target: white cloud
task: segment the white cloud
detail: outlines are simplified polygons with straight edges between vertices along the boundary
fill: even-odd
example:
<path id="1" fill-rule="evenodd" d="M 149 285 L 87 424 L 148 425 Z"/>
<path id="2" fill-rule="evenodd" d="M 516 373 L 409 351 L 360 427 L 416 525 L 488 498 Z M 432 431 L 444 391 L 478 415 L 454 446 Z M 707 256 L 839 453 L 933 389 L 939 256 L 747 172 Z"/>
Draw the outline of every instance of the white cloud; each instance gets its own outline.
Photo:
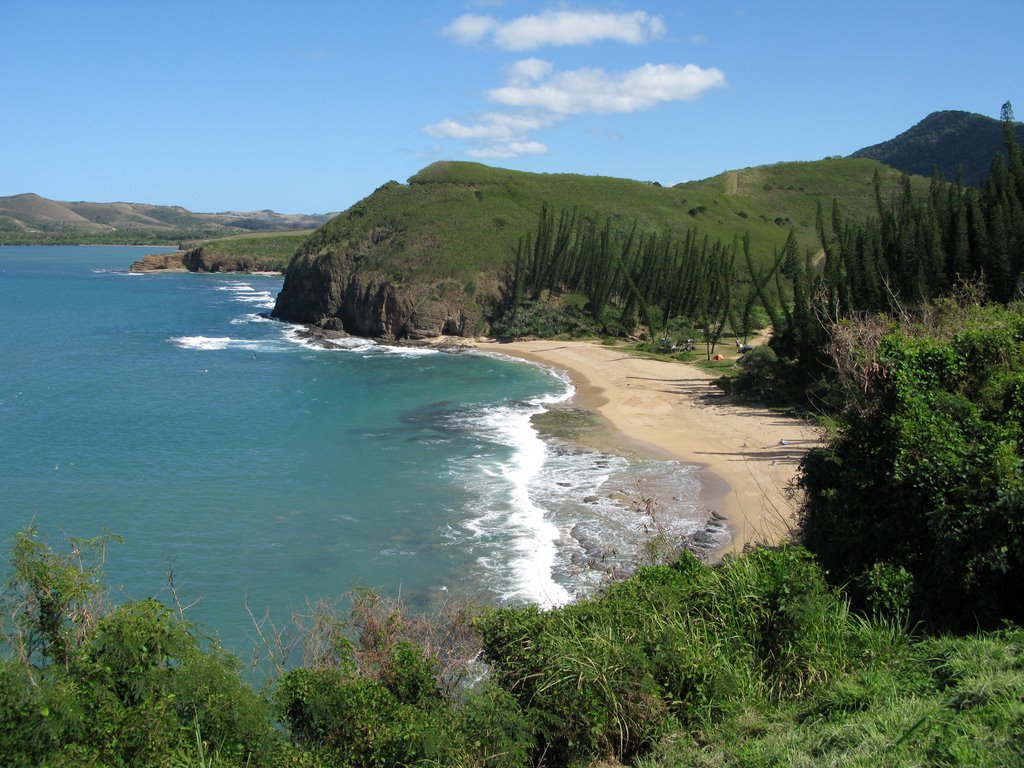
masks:
<path id="1" fill-rule="evenodd" d="M 650 15 L 643 11 L 620 13 L 593 11 L 562 11 L 548 10 L 536 15 L 524 16 L 505 22 L 488 15 L 466 14 L 457 18 L 444 29 L 444 34 L 462 44 L 482 43 L 488 36 L 496 47 L 512 51 L 523 51 L 548 46 L 587 45 L 606 40 L 638 45 L 664 36 L 666 28 L 660 17 Z"/>
<path id="2" fill-rule="evenodd" d="M 524 86 L 536 81 L 541 80 L 551 74 L 554 68 L 550 62 L 531 57 L 513 63 L 506 68 L 508 83 Z"/>
<path id="3" fill-rule="evenodd" d="M 467 45 L 479 42 L 497 26 L 498 22 L 492 17 L 473 14 L 466 14 L 457 18 L 443 30 L 444 34 L 462 44 Z"/>
<path id="4" fill-rule="evenodd" d="M 480 124 L 474 125 L 466 125 L 454 120 L 446 119 L 424 127 L 424 131 L 429 135 L 440 138 L 469 139 L 494 138 L 494 127 Z"/>
<path id="5" fill-rule="evenodd" d="M 422 128 L 429 136 L 466 142 L 468 156 L 479 158 L 506 158 L 547 153 L 547 146 L 532 137 L 538 131 L 550 128 L 572 115 L 627 113 L 650 108 L 662 103 L 697 99 L 709 90 L 727 86 L 724 73 L 716 68 L 702 68 L 693 64 L 647 64 L 626 72 L 610 73 L 600 68 L 587 68 L 558 72 L 550 61 L 530 56 L 506 65 L 504 85 L 485 92 L 488 99 L 504 108 L 478 115 L 467 121 L 446 119 Z M 503 22 L 494 16 L 469 13 L 457 18 L 443 30 L 446 36 L 464 45 L 488 43 L 506 50 L 518 51 L 550 46 L 586 45 L 601 41 L 615 41 L 636 45 L 664 36 L 667 31 L 662 20 L 643 11 L 621 12 L 551 10 Z M 607 138 L 620 139 L 621 135 L 608 132 Z M 694 36 L 693 42 L 703 41 L 703 36 Z"/>
<path id="6" fill-rule="evenodd" d="M 467 155 L 478 158 L 506 158 L 547 153 L 547 146 L 533 139 L 532 133 L 551 127 L 575 114 L 600 114 L 627 113 L 649 108 L 665 102 L 694 100 L 710 89 L 726 86 L 725 74 L 715 68 L 704 69 L 695 65 L 647 65 L 621 73 L 608 73 L 598 68 L 557 72 L 549 62 L 531 57 L 512 64 L 506 70 L 506 84 L 487 93 L 489 100 L 513 109 L 509 111 L 492 111 L 477 116 L 469 123 L 448 119 L 424 127 L 424 132 L 431 136 L 470 142 Z"/>
<path id="7" fill-rule="evenodd" d="M 469 149 L 466 154 L 471 157 L 483 159 L 488 158 L 511 158 L 526 155 L 539 155 L 547 153 L 547 146 L 541 142 L 533 141 L 514 141 L 512 142 L 501 142 L 482 147 Z"/>
<path id="8" fill-rule="evenodd" d="M 540 116 L 523 113 L 507 113 L 493 112 L 478 116 L 474 124 L 468 125 L 449 119 L 425 127 L 424 131 L 429 135 L 440 138 L 451 138 L 467 140 L 484 139 L 497 139 L 507 141 L 521 140 L 532 131 L 550 127 L 556 120 L 550 116 Z"/>
<path id="9" fill-rule="evenodd" d="M 547 145 L 529 138 L 532 132 L 550 127 L 561 118 L 556 116 L 523 112 L 511 113 L 491 112 L 477 116 L 471 124 L 448 119 L 424 127 L 424 132 L 436 138 L 446 138 L 466 141 L 472 144 L 465 154 L 478 158 L 507 158 L 525 155 L 539 155 L 547 152 Z"/>
<path id="10" fill-rule="evenodd" d="M 512 79 L 503 87 L 488 91 L 488 97 L 494 102 L 512 107 L 542 110 L 559 115 L 594 113 L 602 114 L 631 112 L 652 107 L 663 102 L 692 100 L 700 97 L 709 89 L 726 86 L 725 74 L 715 68 L 704 69 L 695 65 L 648 64 L 623 73 L 607 73 L 602 69 L 581 69 L 551 74 L 528 83 Z"/>

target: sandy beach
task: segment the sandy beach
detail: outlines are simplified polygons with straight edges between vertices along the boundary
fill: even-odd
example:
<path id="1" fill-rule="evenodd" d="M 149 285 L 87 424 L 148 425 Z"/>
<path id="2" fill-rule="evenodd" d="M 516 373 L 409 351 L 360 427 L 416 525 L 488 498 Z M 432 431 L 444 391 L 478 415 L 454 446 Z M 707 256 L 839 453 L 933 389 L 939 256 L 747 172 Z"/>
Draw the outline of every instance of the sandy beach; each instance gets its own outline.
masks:
<path id="1" fill-rule="evenodd" d="M 727 404 L 720 390 L 711 383 L 716 376 L 693 365 L 634 357 L 622 349 L 589 342 L 536 340 L 507 343 L 477 341 L 479 349 L 525 359 L 568 372 L 576 388 L 575 405 L 598 412 L 613 431 L 634 448 L 665 458 L 673 458 L 700 466 L 704 508 L 724 515 L 733 537 L 727 551 L 739 551 L 748 543 L 775 543 L 788 536 L 796 504 L 785 491 L 795 476 L 800 458 L 806 450 L 820 442 L 820 430 L 794 418 L 784 417 L 766 408 Z"/>

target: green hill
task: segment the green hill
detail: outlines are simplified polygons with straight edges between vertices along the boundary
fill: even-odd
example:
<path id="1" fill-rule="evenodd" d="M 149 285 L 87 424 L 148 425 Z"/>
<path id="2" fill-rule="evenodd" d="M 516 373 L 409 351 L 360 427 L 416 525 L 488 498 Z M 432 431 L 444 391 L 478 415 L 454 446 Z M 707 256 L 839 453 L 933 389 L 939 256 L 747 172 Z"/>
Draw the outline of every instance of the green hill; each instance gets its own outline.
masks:
<path id="1" fill-rule="evenodd" d="M 955 180 L 959 166 L 963 166 L 963 183 L 970 186 L 980 186 L 988 175 L 993 158 L 998 154 L 1006 155 L 1003 126 L 1000 121 L 983 115 L 962 111 L 947 110 L 932 113 L 916 125 L 892 139 L 854 152 L 851 157 L 873 159 L 907 173 L 930 176 L 936 167 L 947 181 Z M 1018 123 L 1015 128 L 1018 143 L 1024 144 L 1024 125 Z"/>
<path id="2" fill-rule="evenodd" d="M 401 337 L 472 331 L 485 306 L 494 296 L 499 275 L 513 261 L 518 240 L 536 227 L 543 204 L 556 211 L 574 209 L 599 221 L 610 219 L 625 232 L 635 224 L 640 232 L 683 236 L 691 228 L 727 243 L 748 233 L 755 258 L 766 260 L 781 248 L 791 227 L 803 249 L 819 249 L 814 216 L 819 203 L 827 209 L 839 198 L 847 215 L 859 216 L 875 209 L 873 175 L 879 172 L 884 195 L 894 193 L 902 174 L 874 161 L 862 159 L 829 159 L 810 163 L 786 163 L 731 172 L 707 180 L 668 187 L 639 181 L 568 174 L 535 174 L 461 162 L 436 162 L 410 178 L 405 186 L 392 180 L 329 222 L 307 239 L 291 264 L 274 315 L 292 321 L 324 324 L 361 335 Z M 921 178 L 913 183 L 923 189 L 928 180 Z"/>

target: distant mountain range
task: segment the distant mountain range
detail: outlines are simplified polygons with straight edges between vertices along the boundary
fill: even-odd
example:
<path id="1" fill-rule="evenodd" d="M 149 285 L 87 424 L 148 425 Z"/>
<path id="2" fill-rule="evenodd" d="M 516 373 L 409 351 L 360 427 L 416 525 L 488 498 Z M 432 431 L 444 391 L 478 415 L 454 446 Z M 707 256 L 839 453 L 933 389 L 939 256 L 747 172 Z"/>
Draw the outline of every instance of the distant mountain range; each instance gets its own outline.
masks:
<path id="1" fill-rule="evenodd" d="M 855 151 L 851 156 L 876 160 L 896 169 L 912 174 L 931 176 L 936 166 L 947 181 L 955 181 L 959 165 L 963 167 L 963 184 L 970 186 L 980 186 L 988 176 L 992 161 L 997 153 L 1005 154 L 1005 140 L 1002 122 L 976 113 L 950 110 L 934 112 L 913 127 L 890 140 Z M 1016 123 L 1015 129 L 1017 141 L 1024 146 L 1024 124 Z"/>
<path id="2" fill-rule="evenodd" d="M 0 244 L 83 242 L 110 244 L 147 244 L 176 243 L 183 240 L 212 238 L 252 232 L 316 229 L 335 214 L 282 214 L 269 210 L 241 212 L 195 213 L 179 206 L 163 206 L 134 203 L 65 202 L 52 200 L 31 193 L 0 197 Z"/>

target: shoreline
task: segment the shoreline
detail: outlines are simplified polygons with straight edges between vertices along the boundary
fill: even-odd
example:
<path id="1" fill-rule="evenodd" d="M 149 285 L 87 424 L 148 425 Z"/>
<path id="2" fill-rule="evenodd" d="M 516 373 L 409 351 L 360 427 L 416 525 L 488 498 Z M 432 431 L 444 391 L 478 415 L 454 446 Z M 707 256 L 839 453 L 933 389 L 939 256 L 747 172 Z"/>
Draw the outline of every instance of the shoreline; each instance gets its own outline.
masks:
<path id="1" fill-rule="evenodd" d="M 790 536 L 797 506 L 785 490 L 795 477 L 800 459 L 809 447 L 820 444 L 820 429 L 794 418 L 782 415 L 763 407 L 726 403 L 724 395 L 712 383 L 716 376 L 692 365 L 632 356 L 629 351 L 592 342 L 539 340 L 502 343 L 478 338 L 472 346 L 480 350 L 522 359 L 567 372 L 576 389 L 572 403 L 600 415 L 613 436 L 641 452 L 698 466 L 701 485 L 700 507 L 723 518 L 732 539 L 717 555 L 739 552 L 748 544 L 775 544 Z"/>

